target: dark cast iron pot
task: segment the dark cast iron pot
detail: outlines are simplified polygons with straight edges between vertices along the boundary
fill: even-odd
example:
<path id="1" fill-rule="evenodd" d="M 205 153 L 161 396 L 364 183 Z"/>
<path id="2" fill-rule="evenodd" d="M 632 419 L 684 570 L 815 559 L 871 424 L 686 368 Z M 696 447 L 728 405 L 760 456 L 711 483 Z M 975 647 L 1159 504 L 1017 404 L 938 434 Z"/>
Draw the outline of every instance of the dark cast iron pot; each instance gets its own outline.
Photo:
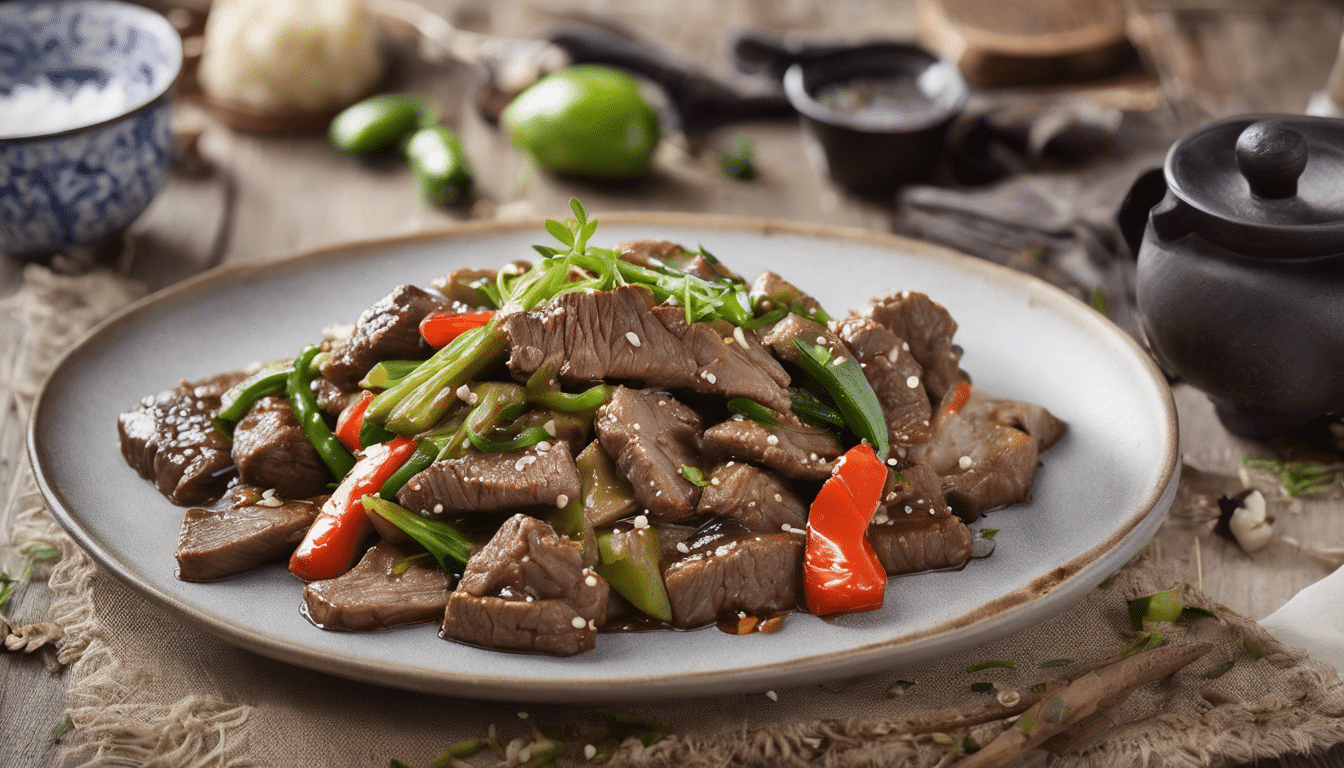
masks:
<path id="1" fill-rule="evenodd" d="M 1166 157 L 1161 181 L 1141 177 L 1126 200 L 1120 216 L 1126 237 L 1138 255 L 1137 284 L 1138 308 L 1151 349 L 1164 367 L 1209 395 L 1225 427 L 1247 438 L 1297 433 L 1344 411 L 1344 121 L 1303 116 L 1253 115 L 1223 119 L 1198 129 L 1175 144 Z M 1142 234 L 1133 226 L 1147 219 Z"/>

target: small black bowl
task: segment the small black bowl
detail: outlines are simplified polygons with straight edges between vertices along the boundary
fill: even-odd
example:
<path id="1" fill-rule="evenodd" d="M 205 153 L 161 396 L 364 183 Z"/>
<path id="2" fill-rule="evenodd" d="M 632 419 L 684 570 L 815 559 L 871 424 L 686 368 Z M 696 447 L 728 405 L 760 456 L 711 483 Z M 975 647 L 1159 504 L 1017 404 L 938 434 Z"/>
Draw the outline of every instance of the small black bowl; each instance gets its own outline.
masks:
<path id="1" fill-rule="evenodd" d="M 955 66 L 915 46 L 893 43 L 872 43 L 792 65 L 783 76 L 785 93 L 823 150 L 828 175 L 840 185 L 863 194 L 888 193 L 901 185 L 929 178 L 944 153 L 944 136 L 949 123 L 959 114 L 969 95 L 969 88 Z"/>

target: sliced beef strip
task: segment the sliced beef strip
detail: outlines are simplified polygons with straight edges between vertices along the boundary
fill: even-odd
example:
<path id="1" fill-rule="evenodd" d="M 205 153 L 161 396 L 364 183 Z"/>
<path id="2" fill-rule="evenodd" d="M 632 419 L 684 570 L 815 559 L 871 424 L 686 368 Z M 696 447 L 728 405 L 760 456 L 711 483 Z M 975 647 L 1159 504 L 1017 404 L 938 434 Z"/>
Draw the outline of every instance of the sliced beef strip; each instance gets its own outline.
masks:
<path id="1" fill-rule="evenodd" d="M 287 397 L 268 396 L 258 400 L 235 428 L 232 449 L 232 458 L 239 471 L 242 482 L 264 488 L 274 488 L 279 496 L 286 499 L 301 499 L 324 493 L 333 476 L 302 429 Z"/>
<path id="2" fill-rule="evenodd" d="M 313 377 L 311 387 L 320 409 L 327 415 L 333 418 L 337 418 L 356 395 L 352 392 L 344 390 L 321 376 Z"/>
<path id="3" fill-rule="evenodd" d="M 686 250 L 682 245 L 669 241 L 648 239 L 627 241 L 617 244 L 616 249 L 621 259 L 645 268 L 664 266 L 686 273 L 707 281 L 726 279 L 741 282 L 741 278 L 729 270 L 715 259 L 707 258 L 703 254 Z"/>
<path id="4" fill-rule="evenodd" d="M 463 512 L 503 510 L 534 506 L 557 507 L 562 496 L 567 500 L 577 498 L 581 491 L 580 478 L 568 445 L 561 440 L 543 451 L 537 446 L 512 451 L 471 453 L 462 458 L 436 462 L 410 479 L 398 494 L 398 502 L 407 509 L 435 516 L 454 516 Z"/>
<path id="5" fill-rule="evenodd" d="M 451 576 L 438 568 L 434 561 L 426 557 L 426 563 L 413 562 L 400 573 L 395 572 L 396 565 L 415 549 L 404 549 L 383 541 L 367 551 L 357 565 L 338 578 L 309 582 L 303 591 L 308 615 L 313 622 L 325 629 L 360 631 L 378 630 L 398 625 L 439 621 L 444 614 L 453 581 Z"/>
<path id="6" fill-rule="evenodd" d="M 931 399 L 937 402 L 964 377 L 959 368 L 962 350 L 951 342 L 958 326 L 945 308 L 921 292 L 903 291 L 874 299 L 864 314 L 890 330 L 908 344 L 914 357 L 924 369 L 924 385 Z"/>
<path id="7" fill-rule="evenodd" d="M 136 408 L 119 416 L 118 426 L 122 456 L 141 476 L 154 482 L 161 493 L 174 503 L 181 505 L 198 504 L 218 498 L 223 492 L 228 481 L 227 472 L 232 465 L 229 443 L 213 426 L 213 417 L 218 412 L 222 394 L 245 377 L 243 373 L 229 373 L 192 383 L 181 382 L 177 387 L 143 399 Z"/>
<path id="8" fill-rule="evenodd" d="M 929 442 L 909 449 L 909 459 L 929 466 L 943 478 L 943 487 L 948 503 L 963 520 L 970 522 L 986 511 L 1000 507 L 1029 501 L 1040 450 L 1036 439 L 1023 430 L 1023 423 L 1033 424 L 1041 436 L 1057 438 L 1063 429 L 1063 424 L 1043 410 L 1030 418 L 1023 415 L 1036 407 L 988 397 L 973 388 L 971 398 L 953 416 L 943 417 L 946 409 L 940 409 L 933 436 Z"/>
<path id="9" fill-rule="evenodd" d="M 894 519 L 884 524 L 875 524 L 868 527 L 867 537 L 887 573 L 893 575 L 961 566 L 970 557 L 973 534 L 958 517 L 945 517 L 908 520 Z"/>
<path id="10" fill-rule="evenodd" d="M 617 387 L 608 401 L 597 411 L 594 427 L 603 450 L 613 459 L 621 473 L 631 484 L 636 500 L 656 519 L 669 522 L 684 520 L 695 516 L 701 489 L 680 474 L 682 465 L 701 469 L 701 420 L 696 413 L 664 392 Z"/>
<path id="11" fill-rule="evenodd" d="M 449 301 L 461 306 L 473 309 L 489 306 L 488 297 L 478 288 L 481 284 L 495 281 L 498 271 L 491 269 L 472 269 L 460 268 L 449 271 L 445 276 L 431 281 L 431 287 L 446 297 Z"/>
<path id="12" fill-rule="evenodd" d="M 598 624 L 605 620 L 609 591 L 607 581 L 583 566 L 581 554 L 543 522 L 525 515 L 510 517 L 487 544 L 471 556 L 457 589 L 450 595 L 442 624 L 444 637 L 482 647 L 539 652 L 566 656 L 592 649 Z"/>
<path id="13" fill-rule="evenodd" d="M 509 338 L 511 354 L 508 364 L 514 375 L 522 381 L 541 368 L 546 368 L 563 383 L 578 384 L 608 378 L 641 380 L 653 386 L 674 388 L 687 387 L 693 383 L 696 372 L 694 362 L 686 353 L 680 340 L 665 328 L 650 311 L 653 301 L 652 295 L 644 288 L 624 286 L 609 292 L 563 294 L 534 311 L 513 313 L 505 321 L 504 326 Z"/>
<path id="14" fill-rule="evenodd" d="M 267 489 L 245 484 L 232 486 L 220 501 L 208 508 L 195 507 L 187 510 L 181 524 L 175 556 L 179 565 L 178 578 L 187 581 L 210 581 L 235 575 L 288 557 L 302 540 L 308 528 L 321 510 L 321 501 L 298 500 L 282 501 Z"/>
<path id="15" fill-rule="evenodd" d="M 888 519 L 898 521 L 949 517 L 953 510 L 947 503 L 942 489 L 943 481 L 933 470 L 922 464 L 913 464 L 890 473 L 879 508 L 874 517 L 874 522 L 883 522 Z"/>
<path id="16" fill-rule="evenodd" d="M 402 285 L 364 311 L 358 319 L 353 334 L 333 349 L 331 357 L 321 365 L 322 376 L 347 391 L 355 389 L 363 376 L 378 362 L 393 359 L 415 359 L 428 357 L 434 351 L 419 334 L 419 324 L 427 315 L 449 309 L 449 301 L 411 285 Z"/>
<path id="17" fill-rule="evenodd" d="M 843 447 L 835 435 L 822 429 L 806 426 L 790 426 L 766 427 L 752 421 L 736 417 L 712 427 L 704 433 L 703 449 L 707 460 L 716 462 L 729 460 L 744 461 L 765 466 L 795 480 L 824 480 L 830 476 L 834 460 L 844 453 Z"/>
<path id="18" fill-rule="evenodd" d="M 924 370 L 909 351 L 909 345 L 885 327 L 868 318 L 849 317 L 831 323 L 831 328 L 846 344 L 860 364 L 882 407 L 890 442 L 894 445 L 909 445 L 926 441 L 931 433 L 932 404 L 924 386 Z"/>
<path id="19" fill-rule="evenodd" d="M 727 613 L 737 611 L 755 615 L 765 615 L 798 607 L 801 590 L 801 570 L 804 536 L 788 533 L 766 534 L 746 533 L 738 536 L 696 537 L 708 539 L 665 567 L 664 576 L 675 625 L 684 629 L 712 623 Z"/>
<path id="20" fill-rule="evenodd" d="M 791 407 L 791 397 L 787 389 L 790 382 L 789 375 L 752 334 L 740 330 L 725 321 L 686 323 L 684 309 L 663 305 L 652 310 L 667 329 L 680 339 L 688 355 L 694 360 L 696 375 L 690 383 L 681 385 L 696 392 L 721 395 L 726 398 L 741 397 L 751 399 L 779 412 L 788 413 Z M 653 385 L 671 387 L 675 384 L 649 381 Z"/>
<path id="21" fill-rule="evenodd" d="M 755 308 L 761 311 L 767 311 L 778 308 L 787 308 L 796 313 L 816 316 L 823 311 L 819 303 L 812 297 L 802 291 L 774 272 L 766 271 L 760 274 L 751 286 L 749 295 Z"/>
<path id="22" fill-rule="evenodd" d="M 758 331 L 762 344 L 778 358 L 796 365 L 800 364 L 801 355 L 794 343 L 794 339 L 800 338 L 826 347 L 834 358 L 851 354 L 847 346 L 827 327 L 813 320 L 791 313 L 777 323 Z"/>
<path id="23" fill-rule="evenodd" d="M 756 532 L 773 533 L 791 528 L 806 528 L 808 506 L 798 497 L 789 481 L 777 473 L 740 462 L 730 462 L 716 465 L 709 474 L 709 485 L 704 487 L 697 508 L 697 514 L 735 519 L 749 530 Z"/>

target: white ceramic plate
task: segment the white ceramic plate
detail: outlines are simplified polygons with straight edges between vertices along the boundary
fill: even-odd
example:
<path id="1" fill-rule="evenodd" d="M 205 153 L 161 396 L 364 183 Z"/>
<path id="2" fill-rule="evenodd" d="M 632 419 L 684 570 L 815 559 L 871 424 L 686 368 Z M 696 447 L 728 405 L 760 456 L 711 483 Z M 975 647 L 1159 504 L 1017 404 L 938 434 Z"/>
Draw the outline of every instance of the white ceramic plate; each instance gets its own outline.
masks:
<path id="1" fill-rule="evenodd" d="M 833 314 L 861 308 L 873 295 L 893 289 L 923 290 L 947 307 L 961 326 L 955 340 L 966 349 L 963 364 L 980 386 L 998 394 L 1042 403 L 1070 425 L 1066 437 L 1044 455 L 1031 504 L 993 513 L 980 524 L 999 528 L 996 553 L 957 572 L 926 573 L 893 580 L 884 609 L 829 622 L 797 613 L 774 635 L 731 636 L 716 630 L 599 635 L 596 651 L 566 659 L 486 651 L 440 640 L 433 625 L 366 634 L 319 631 L 300 616 L 301 586 L 280 564 L 215 584 L 177 581 L 173 553 L 181 514 L 123 462 L 117 449 L 116 417 L 143 396 L 201 376 L 292 355 L 330 323 L 349 322 L 398 283 L 425 284 L 455 266 L 496 266 L 531 255 L 530 244 L 549 240 L 538 223 L 471 226 L 430 236 L 349 245 L 283 261 L 221 269 L 150 297 L 95 330 L 57 367 L 38 400 L 30 430 L 30 450 L 42 489 L 64 526 L 104 567 L 163 607 L 236 645 L 297 665 L 378 684 L 466 697 L 536 701 L 613 701 L 759 691 L 882 670 L 968 648 L 1034 625 L 1070 605 L 1127 561 L 1154 533 L 1172 500 L 1177 480 L 1176 419 L 1167 384 L 1137 345 L 1091 308 L 1040 281 L 982 261 L 901 238 L 805 225 L 699 216 L 644 214 L 602 216 L 595 244 L 652 236 L 705 247 L 743 275 L 773 268 L 819 299 Z"/>

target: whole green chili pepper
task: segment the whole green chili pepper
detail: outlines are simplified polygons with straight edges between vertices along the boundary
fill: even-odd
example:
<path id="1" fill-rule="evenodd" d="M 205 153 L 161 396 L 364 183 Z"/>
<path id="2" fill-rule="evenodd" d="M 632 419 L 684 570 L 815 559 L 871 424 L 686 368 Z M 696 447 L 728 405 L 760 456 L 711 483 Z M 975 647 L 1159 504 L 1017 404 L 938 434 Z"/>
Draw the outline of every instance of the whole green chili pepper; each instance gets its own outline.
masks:
<path id="1" fill-rule="evenodd" d="M 418 95 L 404 93 L 376 95 L 351 105 L 335 116 L 329 127 L 328 136 L 332 145 L 339 149 L 356 154 L 368 155 L 394 148 L 401 140 L 417 129 L 436 123 L 439 116 L 436 109 Z"/>
<path id="2" fill-rule="evenodd" d="M 446 126 L 438 125 L 422 128 L 414 133 L 407 142 L 405 152 L 424 196 L 433 203 L 440 206 L 456 204 L 467 197 L 473 184 L 473 172 L 465 150 L 456 133 Z"/>
<path id="3" fill-rule="evenodd" d="M 311 388 L 310 364 L 321 350 L 319 345 L 307 345 L 296 359 L 287 379 L 286 392 L 290 400 L 292 409 L 304 432 L 322 459 L 338 480 L 342 479 L 354 465 L 355 460 L 328 427 Z"/>
<path id="4" fill-rule="evenodd" d="M 885 418 L 880 404 L 860 365 L 852 356 L 833 360 L 828 348 L 800 338 L 794 338 L 794 344 L 801 353 L 801 368 L 819 382 L 833 398 L 847 425 L 857 436 L 868 441 L 881 461 L 885 461 L 890 449 Z"/>
<path id="5" fill-rule="evenodd" d="M 263 369 L 245 379 L 224 393 L 221 399 L 221 407 L 213 421 L 216 430 L 225 437 L 231 439 L 236 423 L 244 417 L 256 401 L 263 397 L 284 392 L 293 368 L 285 367 Z"/>

